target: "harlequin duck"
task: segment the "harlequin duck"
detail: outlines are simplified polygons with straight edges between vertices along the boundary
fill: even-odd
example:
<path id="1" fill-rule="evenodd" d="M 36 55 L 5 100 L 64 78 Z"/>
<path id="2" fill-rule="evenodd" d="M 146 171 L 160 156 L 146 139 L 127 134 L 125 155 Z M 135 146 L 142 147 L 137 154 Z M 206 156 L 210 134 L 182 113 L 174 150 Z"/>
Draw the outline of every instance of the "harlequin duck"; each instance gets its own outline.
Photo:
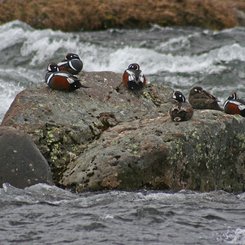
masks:
<path id="1" fill-rule="evenodd" d="M 189 95 L 189 101 L 193 108 L 196 109 L 207 109 L 218 110 L 222 110 L 219 105 L 218 102 L 219 102 L 217 98 L 212 95 L 201 87 L 196 86 L 191 89 Z"/>
<path id="2" fill-rule="evenodd" d="M 81 71 L 83 67 L 83 63 L 78 55 L 73 53 L 68 53 L 66 56 L 65 60 L 62 61 L 57 64 L 59 68 L 60 71 L 65 71 L 70 73 L 74 75 L 76 75 Z"/>
<path id="3" fill-rule="evenodd" d="M 228 97 L 224 104 L 224 109 L 225 113 L 230 114 L 238 114 L 244 117 L 245 117 L 245 100 L 239 99 L 237 96 L 236 92 L 235 92 L 230 96 Z"/>
<path id="4" fill-rule="evenodd" d="M 177 122 L 183 121 L 187 121 L 191 119 L 193 115 L 193 109 L 191 105 L 187 102 L 185 96 L 179 91 L 175 91 L 174 93 L 173 91 L 172 99 L 174 104 L 170 110 L 169 111 L 170 116 L 172 120 L 172 121 Z"/>
<path id="5" fill-rule="evenodd" d="M 87 88 L 87 87 L 81 84 L 79 79 L 75 76 L 69 73 L 60 71 L 58 65 L 54 63 L 50 63 L 47 68 L 47 72 L 45 76 L 45 81 L 51 89 L 58 90 L 69 91 L 73 91 L 81 87 L 83 87 Z"/>
<path id="6" fill-rule="evenodd" d="M 136 63 L 132 63 L 134 64 L 130 64 L 123 74 L 122 82 L 128 89 L 133 90 L 139 90 L 143 88 L 146 84 L 146 79 L 144 75 L 140 69 L 140 66 Z"/>

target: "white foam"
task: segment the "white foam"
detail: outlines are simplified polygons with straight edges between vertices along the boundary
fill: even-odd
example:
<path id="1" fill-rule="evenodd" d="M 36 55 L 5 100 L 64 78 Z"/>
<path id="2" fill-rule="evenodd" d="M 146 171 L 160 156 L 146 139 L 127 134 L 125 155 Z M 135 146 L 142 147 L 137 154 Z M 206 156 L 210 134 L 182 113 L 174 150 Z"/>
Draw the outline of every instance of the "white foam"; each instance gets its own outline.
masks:
<path id="1" fill-rule="evenodd" d="M 229 228 L 222 236 L 223 237 L 217 240 L 220 240 L 226 244 L 230 244 L 243 245 L 245 244 L 245 229 L 243 228 L 239 228 L 233 229 Z"/>
<path id="2" fill-rule="evenodd" d="M 231 44 L 200 55 L 186 56 L 188 55 L 176 55 L 159 53 L 152 49 L 140 48 L 136 48 L 127 46 L 116 50 L 106 50 L 100 49 L 101 53 L 98 53 L 98 49 L 94 46 L 83 46 L 88 51 L 83 54 L 84 63 L 84 69 L 89 71 L 94 70 L 109 70 L 117 72 L 122 72 L 122 69 L 127 67 L 131 62 L 138 62 L 141 66 L 142 69 L 145 74 L 153 74 L 161 72 L 182 73 L 205 72 L 209 74 L 218 73 L 225 69 L 225 67 L 219 63 L 225 62 L 229 62 L 233 60 L 238 60 L 245 61 L 245 47 L 242 47 L 238 44 Z M 97 57 L 95 59 L 91 57 Z"/>
<path id="3" fill-rule="evenodd" d="M 191 36 L 179 36 L 181 37 L 172 38 L 165 42 L 160 43 L 155 49 L 156 51 L 163 52 L 169 52 L 176 51 L 180 50 L 184 48 L 190 48 L 190 41 L 189 37 Z"/>
<path id="4" fill-rule="evenodd" d="M 43 31 L 36 31 L 29 33 L 31 34 L 23 44 L 22 48 L 21 49 L 21 55 L 24 56 L 32 55 L 33 53 L 35 54 L 32 59 L 31 64 L 32 65 L 34 65 L 42 63 L 43 61 L 48 60 L 46 61 L 52 60 L 56 52 L 60 49 L 64 48 L 68 50 L 70 50 L 75 53 L 79 51 L 78 47 L 77 49 L 78 41 L 76 40 L 71 40 L 70 34 L 67 34 L 68 38 L 65 38 L 64 34 L 63 33 L 59 33 L 58 37 L 57 34 L 58 33 L 50 30 L 45 30 Z"/>
<path id="5" fill-rule="evenodd" d="M 190 45 L 189 36 L 180 36 L 161 43 L 156 47 L 151 48 L 146 48 L 126 46 L 115 48 L 108 45 L 94 44 L 87 42 L 81 42 L 79 36 L 84 35 L 81 33 L 65 33 L 48 29 L 44 30 L 35 30 L 30 28 L 26 28 L 24 24 L 17 23 L 13 22 L 10 29 L 9 25 L 0 28 L 0 51 L 17 43 L 23 43 L 20 50 L 22 56 L 28 56 L 32 57 L 31 61 L 31 65 L 42 64 L 54 59 L 56 53 L 61 50 L 78 53 L 82 58 L 84 62 L 84 70 L 91 71 L 95 70 L 99 71 L 106 70 L 121 72 L 132 62 L 136 62 L 140 64 L 142 69 L 145 74 L 154 74 L 159 72 L 186 73 L 200 72 L 213 73 L 218 73 L 224 69 L 222 63 L 236 60 L 245 61 L 245 48 L 238 44 L 232 44 L 214 49 L 206 53 L 195 55 L 176 55 L 164 52 L 178 49 Z M 193 33 L 192 35 L 200 35 L 197 33 Z"/>
<path id="6" fill-rule="evenodd" d="M 25 88 L 19 85 L 14 84 L 16 83 L 7 83 L 0 80 L 0 121 L 1 121 L 7 109 L 8 109 L 17 93 L 18 93 Z"/>
<path id="7" fill-rule="evenodd" d="M 0 41 L 1 39 L 0 46 L 0 51 L 5 49 L 6 48 L 10 47 L 19 43 L 23 43 L 25 36 L 26 32 L 22 29 L 12 29 L 4 30 L 4 31 L 0 29 Z"/>

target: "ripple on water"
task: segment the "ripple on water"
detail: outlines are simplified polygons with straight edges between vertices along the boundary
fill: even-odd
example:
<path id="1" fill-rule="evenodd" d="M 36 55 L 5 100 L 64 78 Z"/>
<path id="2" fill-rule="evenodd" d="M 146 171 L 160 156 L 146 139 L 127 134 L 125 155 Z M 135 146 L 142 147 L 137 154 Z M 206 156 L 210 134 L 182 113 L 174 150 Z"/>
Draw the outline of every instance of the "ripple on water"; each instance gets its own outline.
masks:
<path id="1" fill-rule="evenodd" d="M 26 241 L 38 244 L 44 244 L 52 239 L 55 245 L 64 241 L 76 244 L 82 242 L 101 244 L 140 244 L 144 242 L 150 244 L 188 244 L 192 243 L 207 244 L 223 243 L 242 244 L 245 238 L 243 228 L 245 208 L 242 198 L 243 194 L 237 195 L 231 194 L 221 191 L 206 193 L 200 193 L 189 191 L 182 191 L 175 193 L 154 192 L 150 191 L 134 192 L 112 191 L 104 192 L 75 194 L 57 187 L 40 184 L 23 189 L 13 187 L 5 183 L 0 192 L 1 212 L 0 217 L 4 230 L 0 230 L 0 243 L 6 235 L 10 242 L 22 242 Z"/>

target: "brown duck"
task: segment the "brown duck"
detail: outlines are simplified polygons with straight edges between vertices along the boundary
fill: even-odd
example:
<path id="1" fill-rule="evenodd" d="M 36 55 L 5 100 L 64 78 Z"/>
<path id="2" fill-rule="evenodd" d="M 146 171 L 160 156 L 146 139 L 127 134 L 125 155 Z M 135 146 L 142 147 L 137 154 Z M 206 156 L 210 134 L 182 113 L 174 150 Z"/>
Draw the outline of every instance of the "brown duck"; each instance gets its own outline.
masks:
<path id="1" fill-rule="evenodd" d="M 222 110 L 218 103 L 219 102 L 217 98 L 208 92 L 203 89 L 202 87 L 196 86 L 191 89 L 189 95 L 189 102 L 195 110 L 196 109 L 207 109 L 218 110 L 222 111 Z"/>
<path id="2" fill-rule="evenodd" d="M 185 96 L 179 91 L 175 91 L 172 96 L 172 99 L 174 104 L 170 110 L 169 109 L 169 114 L 171 118 L 172 121 L 177 122 L 183 121 L 187 121 L 191 119 L 193 115 L 193 109 L 191 105 L 187 102 Z"/>

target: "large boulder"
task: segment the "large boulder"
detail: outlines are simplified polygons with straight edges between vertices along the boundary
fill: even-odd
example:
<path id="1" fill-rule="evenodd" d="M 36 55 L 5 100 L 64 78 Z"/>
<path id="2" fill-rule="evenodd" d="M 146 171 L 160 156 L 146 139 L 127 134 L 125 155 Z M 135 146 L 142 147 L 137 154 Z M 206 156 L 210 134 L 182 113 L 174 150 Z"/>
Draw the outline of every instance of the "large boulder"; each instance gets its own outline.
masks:
<path id="1" fill-rule="evenodd" d="M 30 135 L 48 161 L 52 169 L 55 183 L 61 186 L 72 188 L 79 192 L 86 190 L 117 189 L 123 189 L 132 190 L 141 188 L 164 189 L 178 190 L 184 188 L 203 191 L 222 189 L 229 191 L 243 191 L 245 180 L 245 119 L 240 116 L 229 115 L 219 111 L 207 110 L 195 110 L 192 121 L 175 123 L 170 120 L 168 113 L 171 104 L 169 100 L 173 89 L 160 84 L 150 84 L 142 92 L 134 93 L 127 90 L 121 85 L 121 75 L 110 72 L 93 72 L 81 74 L 81 81 L 90 88 L 81 89 L 71 93 L 53 91 L 43 84 L 36 88 L 28 89 L 18 94 L 3 120 L 2 125 L 8 125 L 21 129 Z"/>
<path id="2" fill-rule="evenodd" d="M 227 191 L 244 191 L 245 169 L 245 134 L 244 117 L 226 115 L 222 112 L 206 110 L 207 111 L 196 111 L 193 119 L 187 122 L 175 123 L 171 122 L 169 116 L 164 114 L 152 119 L 146 118 L 135 120 L 131 122 L 124 122 L 104 132 L 98 140 L 90 145 L 82 155 L 67 167 L 61 182 L 65 186 L 73 186 L 77 191 L 81 191 L 85 189 L 112 189 L 117 188 L 130 190 L 142 188 L 179 190 L 183 188 L 201 191 L 209 191 L 219 189 L 223 189 Z"/>
<path id="3" fill-rule="evenodd" d="M 32 140 L 29 136 L 13 128 L 7 127 L 0 127 L 0 186 L 4 183 L 9 183 L 15 187 L 22 188 L 39 183 L 45 183 L 52 184 L 52 178 L 50 168 L 46 160 L 42 155 Z"/>
<path id="4" fill-rule="evenodd" d="M 91 143 L 99 138 L 103 131 L 124 121 L 131 121 L 141 118 L 152 118 L 157 117 L 159 113 L 167 112 L 169 103 L 168 98 L 172 90 L 163 86 L 150 86 L 140 94 L 129 93 L 121 84 L 121 75 L 110 72 L 102 72 L 92 73 L 83 73 L 81 76 L 82 82 L 91 88 L 81 89 L 71 93 L 50 90 L 45 84 L 41 84 L 36 88 L 27 89 L 18 94 L 2 121 L 2 125 L 17 127 L 30 135 L 50 164 L 53 171 L 53 177 L 55 182 L 59 184 L 64 172 L 69 164 L 75 160 L 80 154 L 84 152 Z"/>

